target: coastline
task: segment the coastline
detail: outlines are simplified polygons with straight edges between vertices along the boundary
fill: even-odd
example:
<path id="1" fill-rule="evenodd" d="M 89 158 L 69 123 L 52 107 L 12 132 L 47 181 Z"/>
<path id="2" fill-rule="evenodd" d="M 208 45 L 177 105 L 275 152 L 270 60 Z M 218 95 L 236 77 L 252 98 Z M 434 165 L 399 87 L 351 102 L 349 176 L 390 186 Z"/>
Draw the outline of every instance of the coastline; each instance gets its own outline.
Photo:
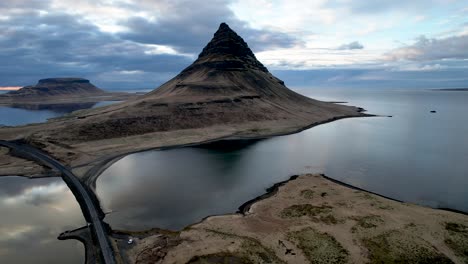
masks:
<path id="1" fill-rule="evenodd" d="M 138 239 L 140 241 L 136 245 L 125 249 L 119 247 L 119 252 L 129 258 L 133 256 L 132 250 L 138 249 L 139 243 L 152 237 L 153 241 L 159 241 L 158 239 L 154 240 L 154 236 L 160 236 L 161 232 L 169 232 L 161 237 L 172 241 L 168 247 L 163 247 L 159 250 L 165 250 L 164 256 L 170 254 L 172 250 L 179 251 L 178 246 L 182 243 L 187 243 L 187 239 L 186 235 L 190 237 L 197 233 L 197 238 L 200 232 L 207 232 L 211 234 L 206 237 L 213 236 L 213 230 L 207 231 L 206 225 L 215 219 L 224 218 L 232 218 L 235 220 L 244 217 L 250 217 L 257 214 L 256 209 L 259 205 L 275 198 L 281 190 L 305 175 L 298 176 L 296 175 L 289 179 L 275 184 L 271 187 L 267 189 L 266 193 L 247 202 L 240 206 L 238 212 L 234 214 L 211 216 L 207 216 L 199 222 L 188 226 L 180 232 L 162 231 L 154 228 L 154 232 L 144 231 L 145 235 L 140 235 Z M 176 148 L 187 147 L 226 141 L 232 142 L 239 140 L 259 140 L 272 137 L 297 133 L 312 127 L 344 118 L 359 117 L 370 117 L 374 115 L 362 114 L 358 116 L 335 117 L 303 127 L 294 132 L 289 132 L 282 134 L 247 136 L 232 135 L 200 142 L 170 145 L 136 151 L 131 153 L 126 153 L 108 157 L 87 171 L 82 178 L 89 187 L 95 192 L 95 185 L 97 178 L 104 170 L 120 159 L 130 154 L 151 150 L 162 150 Z M 423 207 L 406 203 L 365 190 L 356 187 L 328 177 L 324 175 L 318 176 L 329 182 L 357 192 L 362 192 L 368 195 L 378 197 L 375 199 L 383 199 L 391 202 L 398 203 L 406 207 L 413 207 L 444 212 L 457 215 L 466 216 L 466 212 L 459 212 L 453 213 L 454 209 L 436 209 Z M 114 238 L 114 246 L 117 245 L 121 246 L 127 244 L 123 239 L 133 236 L 134 232 L 119 231 L 120 238 Z M 254 239 L 257 246 L 263 243 L 258 237 L 243 236 L 234 235 L 236 240 Z M 312 222 L 316 224 L 319 221 L 329 221 L 334 222 L 333 217 L 327 220 L 321 220 L 314 216 Z M 227 236 L 233 236 L 229 233 L 223 233 L 218 230 L 218 235 Z M 450 259 L 457 258 L 453 253 L 449 256 Z M 199 240 L 200 245 L 206 242 L 205 240 Z M 204 227 L 204 231 L 200 231 L 200 225 Z M 300 247 L 293 250 L 301 251 Z M 360 221 L 355 219 L 350 221 L 359 222 Z M 264 247 L 268 249 L 272 245 Z M 449 218 L 454 218 L 452 214 Z M 252 209 L 253 213 L 248 211 Z M 324 206 L 320 204 L 318 207 Z M 462 222 L 466 224 L 468 227 L 468 223 Z M 374 226 L 374 223 L 369 224 Z M 448 249 L 444 248 L 445 252 Z M 306 256 L 302 255 L 303 259 Z M 329 223 L 324 225 L 331 225 Z M 300 255 L 300 253 L 295 254 Z"/>
<path id="2" fill-rule="evenodd" d="M 85 183 L 95 191 L 96 182 L 99 176 L 108 168 L 121 159 L 129 155 L 149 151 L 160 151 L 179 148 L 200 146 L 209 144 L 230 141 L 228 142 L 245 141 L 254 141 L 266 139 L 281 136 L 285 136 L 298 133 L 317 126 L 343 119 L 363 117 L 377 117 L 376 115 L 366 114 L 362 114 L 357 116 L 349 116 L 335 117 L 322 121 L 313 123 L 307 126 L 297 129 L 297 130 L 267 135 L 247 136 L 243 136 L 229 135 L 218 138 L 210 139 L 204 141 L 170 145 L 144 149 L 111 155 L 102 158 L 100 162 L 89 169 L 83 174 L 82 179 Z M 91 163 L 83 164 L 73 167 L 73 170 L 90 165 Z"/>
<path id="3" fill-rule="evenodd" d="M 195 258 L 205 260 L 217 255 L 223 260 L 237 258 L 241 259 L 246 258 L 252 263 L 261 263 L 262 258 L 268 258 L 270 263 L 304 263 L 311 259 L 336 258 L 338 263 L 359 263 L 369 261 L 393 260 L 410 261 L 420 259 L 445 263 L 463 263 L 468 259 L 458 246 L 468 245 L 468 216 L 388 199 L 321 175 L 303 174 L 269 187 L 266 193 L 242 205 L 238 213 L 214 216 L 210 216 L 175 233 L 155 229 L 144 232 L 131 232 L 119 231 L 124 238 L 136 235 L 135 244 L 125 252 L 129 262 L 138 259 L 139 263 L 152 263 L 157 260 L 161 263 L 185 263 Z M 302 235 L 329 246 L 317 251 L 315 246 L 304 242 Z M 152 246 L 160 243 L 162 238 L 173 243 L 169 246 L 163 247 Z M 385 244 L 388 250 L 384 253 L 378 249 Z"/>
<path id="4" fill-rule="evenodd" d="M 45 123 L 24 126 L 0 128 L 0 138 L 4 140 L 22 140 L 46 152 L 71 168 L 77 176 L 90 183 L 87 179 L 91 178 L 91 174 L 99 173 L 101 169 L 93 167 L 104 167 L 108 163 L 130 154 L 151 150 L 190 146 L 208 143 L 221 140 L 246 140 L 261 139 L 297 133 L 315 126 L 345 118 L 374 116 L 363 113 L 364 109 L 356 107 L 330 104 L 331 109 L 337 108 L 336 112 L 319 113 L 304 120 L 270 120 L 258 122 L 251 122 L 215 125 L 207 127 L 153 132 L 121 138 L 112 138 L 100 140 L 68 142 L 59 142 L 48 134 L 73 120 L 74 114 L 70 115 L 66 118 L 58 118 Z M 0 175 L 6 175 L 5 171 L 8 167 L 1 167 Z M 24 171 L 16 174 L 32 175 Z M 37 169 L 34 174 L 42 174 Z"/>

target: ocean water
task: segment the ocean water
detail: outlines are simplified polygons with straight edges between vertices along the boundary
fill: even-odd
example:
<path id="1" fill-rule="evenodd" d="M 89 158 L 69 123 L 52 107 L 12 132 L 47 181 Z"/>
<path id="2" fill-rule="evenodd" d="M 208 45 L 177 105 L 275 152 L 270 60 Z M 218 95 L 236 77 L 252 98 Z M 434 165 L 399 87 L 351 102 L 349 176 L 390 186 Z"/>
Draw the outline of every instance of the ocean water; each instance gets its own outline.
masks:
<path id="1" fill-rule="evenodd" d="M 251 142 L 235 148 L 192 147 L 158 151 L 150 151 L 129 155 L 109 167 L 97 180 L 97 192 L 105 209 L 113 212 L 105 217 L 113 228 L 139 230 L 155 227 L 177 229 L 199 221 L 205 216 L 235 212 L 241 204 L 264 193 L 265 189 L 277 182 L 287 179 L 292 175 L 303 173 L 323 173 L 332 178 L 390 197 L 408 202 L 434 207 L 445 207 L 468 212 L 468 128 L 468 92 L 437 91 L 422 89 L 411 90 L 397 89 L 304 89 L 299 92 L 314 98 L 327 101 L 345 101 L 349 104 L 365 108 L 370 113 L 382 116 L 345 119 L 314 127 L 300 133 Z"/>
<path id="2" fill-rule="evenodd" d="M 64 263 L 81 264 L 85 262 L 85 254 L 83 245 L 75 240 L 58 241 L 57 236 L 67 230 L 73 230 L 86 224 L 78 204 L 66 185 L 60 178 L 29 179 L 21 177 L 0 177 L 0 263 L 9 263 L 22 264 L 39 263 L 60 264 Z"/>
<path id="3" fill-rule="evenodd" d="M 25 105 L 14 107 L 0 106 L 0 125 L 9 126 L 16 126 L 29 124 L 34 123 L 38 123 L 45 122 L 51 118 L 59 117 L 77 110 L 93 108 L 100 107 L 120 102 L 118 101 L 100 101 L 102 102 L 92 103 L 67 104 L 59 105 Z"/>

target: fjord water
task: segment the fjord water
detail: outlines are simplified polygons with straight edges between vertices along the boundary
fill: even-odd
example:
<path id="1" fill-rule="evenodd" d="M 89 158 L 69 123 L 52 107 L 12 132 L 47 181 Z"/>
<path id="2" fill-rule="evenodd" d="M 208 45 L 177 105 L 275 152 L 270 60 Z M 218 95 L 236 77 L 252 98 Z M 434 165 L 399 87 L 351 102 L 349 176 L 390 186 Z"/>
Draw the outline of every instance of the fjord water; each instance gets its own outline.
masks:
<path id="1" fill-rule="evenodd" d="M 15 126 L 28 124 L 35 123 L 46 122 L 48 119 L 58 117 L 78 110 L 99 107 L 108 105 L 119 102 L 117 101 L 103 101 L 95 103 L 73 103 L 58 105 L 50 105 L 46 104 L 42 105 L 21 105 L 14 107 L 0 106 L 0 125 L 11 126 Z"/>
<path id="2" fill-rule="evenodd" d="M 113 212 L 105 217 L 113 228 L 139 230 L 155 227 L 177 229 L 196 222 L 209 215 L 235 212 L 241 204 L 263 193 L 266 188 L 295 174 L 306 173 L 324 173 L 330 177 L 358 187 L 400 200 L 435 207 L 444 207 L 468 211 L 468 116 L 468 92 L 435 91 L 422 89 L 405 90 L 401 89 L 354 89 L 305 89 L 300 92 L 314 98 L 326 101 L 342 101 L 367 109 L 369 113 L 383 116 L 376 117 L 344 119 L 311 128 L 300 133 L 257 141 L 235 148 L 190 147 L 161 151 L 150 151 L 129 155 L 109 167 L 98 179 L 97 191 L 105 209 Z M 432 109 L 438 113 L 429 113 Z"/>
<path id="3" fill-rule="evenodd" d="M 59 234 L 67 230 L 71 230 L 85 225 L 80 208 L 73 195 L 63 181 L 59 178 L 28 179 L 21 177 L 0 177 L 0 263 L 13 263 L 17 264 L 38 263 L 60 264 L 64 263 L 79 264 L 84 263 L 84 248 L 81 243 L 75 240 L 59 241 L 57 238 Z"/>

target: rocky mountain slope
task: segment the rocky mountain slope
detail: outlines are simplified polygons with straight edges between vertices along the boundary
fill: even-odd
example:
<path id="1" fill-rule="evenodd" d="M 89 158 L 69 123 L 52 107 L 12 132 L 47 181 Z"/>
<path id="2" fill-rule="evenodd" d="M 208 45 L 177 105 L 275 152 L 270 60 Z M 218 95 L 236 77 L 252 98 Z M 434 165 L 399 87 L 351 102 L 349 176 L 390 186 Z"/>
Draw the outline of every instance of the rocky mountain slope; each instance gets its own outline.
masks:
<path id="1" fill-rule="evenodd" d="M 199 128 L 222 124 L 230 126 L 243 123 L 255 123 L 267 121 L 291 122 L 303 125 L 309 125 L 319 118 L 325 117 L 359 115 L 356 108 L 321 102 L 301 95 L 288 89 L 281 80 L 272 75 L 264 65 L 258 61 L 253 53 L 243 39 L 230 29 L 228 25 L 223 23 L 210 41 L 200 54 L 197 60 L 172 79 L 153 91 L 137 99 L 103 109 L 86 112 L 76 116 L 77 121 L 72 124 L 74 133 L 68 135 L 74 139 L 91 140 L 120 137 L 162 131 Z"/>

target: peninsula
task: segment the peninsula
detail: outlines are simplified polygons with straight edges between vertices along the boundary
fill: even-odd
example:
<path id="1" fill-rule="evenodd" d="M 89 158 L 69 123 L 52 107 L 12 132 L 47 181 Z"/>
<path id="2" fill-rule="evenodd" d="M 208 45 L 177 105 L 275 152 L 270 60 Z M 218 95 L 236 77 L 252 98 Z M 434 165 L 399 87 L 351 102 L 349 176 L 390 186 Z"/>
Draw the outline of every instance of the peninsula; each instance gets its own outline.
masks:
<path id="1" fill-rule="evenodd" d="M 299 94 L 287 88 L 284 82 L 272 75 L 264 65 L 258 61 L 246 42 L 223 22 L 212 39 L 199 55 L 197 60 L 172 79 L 153 91 L 143 96 L 105 107 L 78 111 L 62 118 L 58 118 L 42 124 L 12 128 L 0 128 L 0 140 L 22 140 L 43 150 L 74 169 L 76 174 L 83 177 L 91 177 L 90 170 L 95 172 L 110 162 L 130 153 L 163 147 L 193 144 L 223 139 L 244 139 L 261 138 L 298 132 L 312 126 L 342 118 L 366 116 L 360 108 L 318 101 Z M 11 169 L 4 165 L 0 170 L 0 175 L 11 173 Z M 31 169 L 28 173 L 20 170 L 19 175 L 30 174 L 38 175 L 42 173 Z M 79 83 L 77 87 L 90 86 L 85 83 Z"/>

